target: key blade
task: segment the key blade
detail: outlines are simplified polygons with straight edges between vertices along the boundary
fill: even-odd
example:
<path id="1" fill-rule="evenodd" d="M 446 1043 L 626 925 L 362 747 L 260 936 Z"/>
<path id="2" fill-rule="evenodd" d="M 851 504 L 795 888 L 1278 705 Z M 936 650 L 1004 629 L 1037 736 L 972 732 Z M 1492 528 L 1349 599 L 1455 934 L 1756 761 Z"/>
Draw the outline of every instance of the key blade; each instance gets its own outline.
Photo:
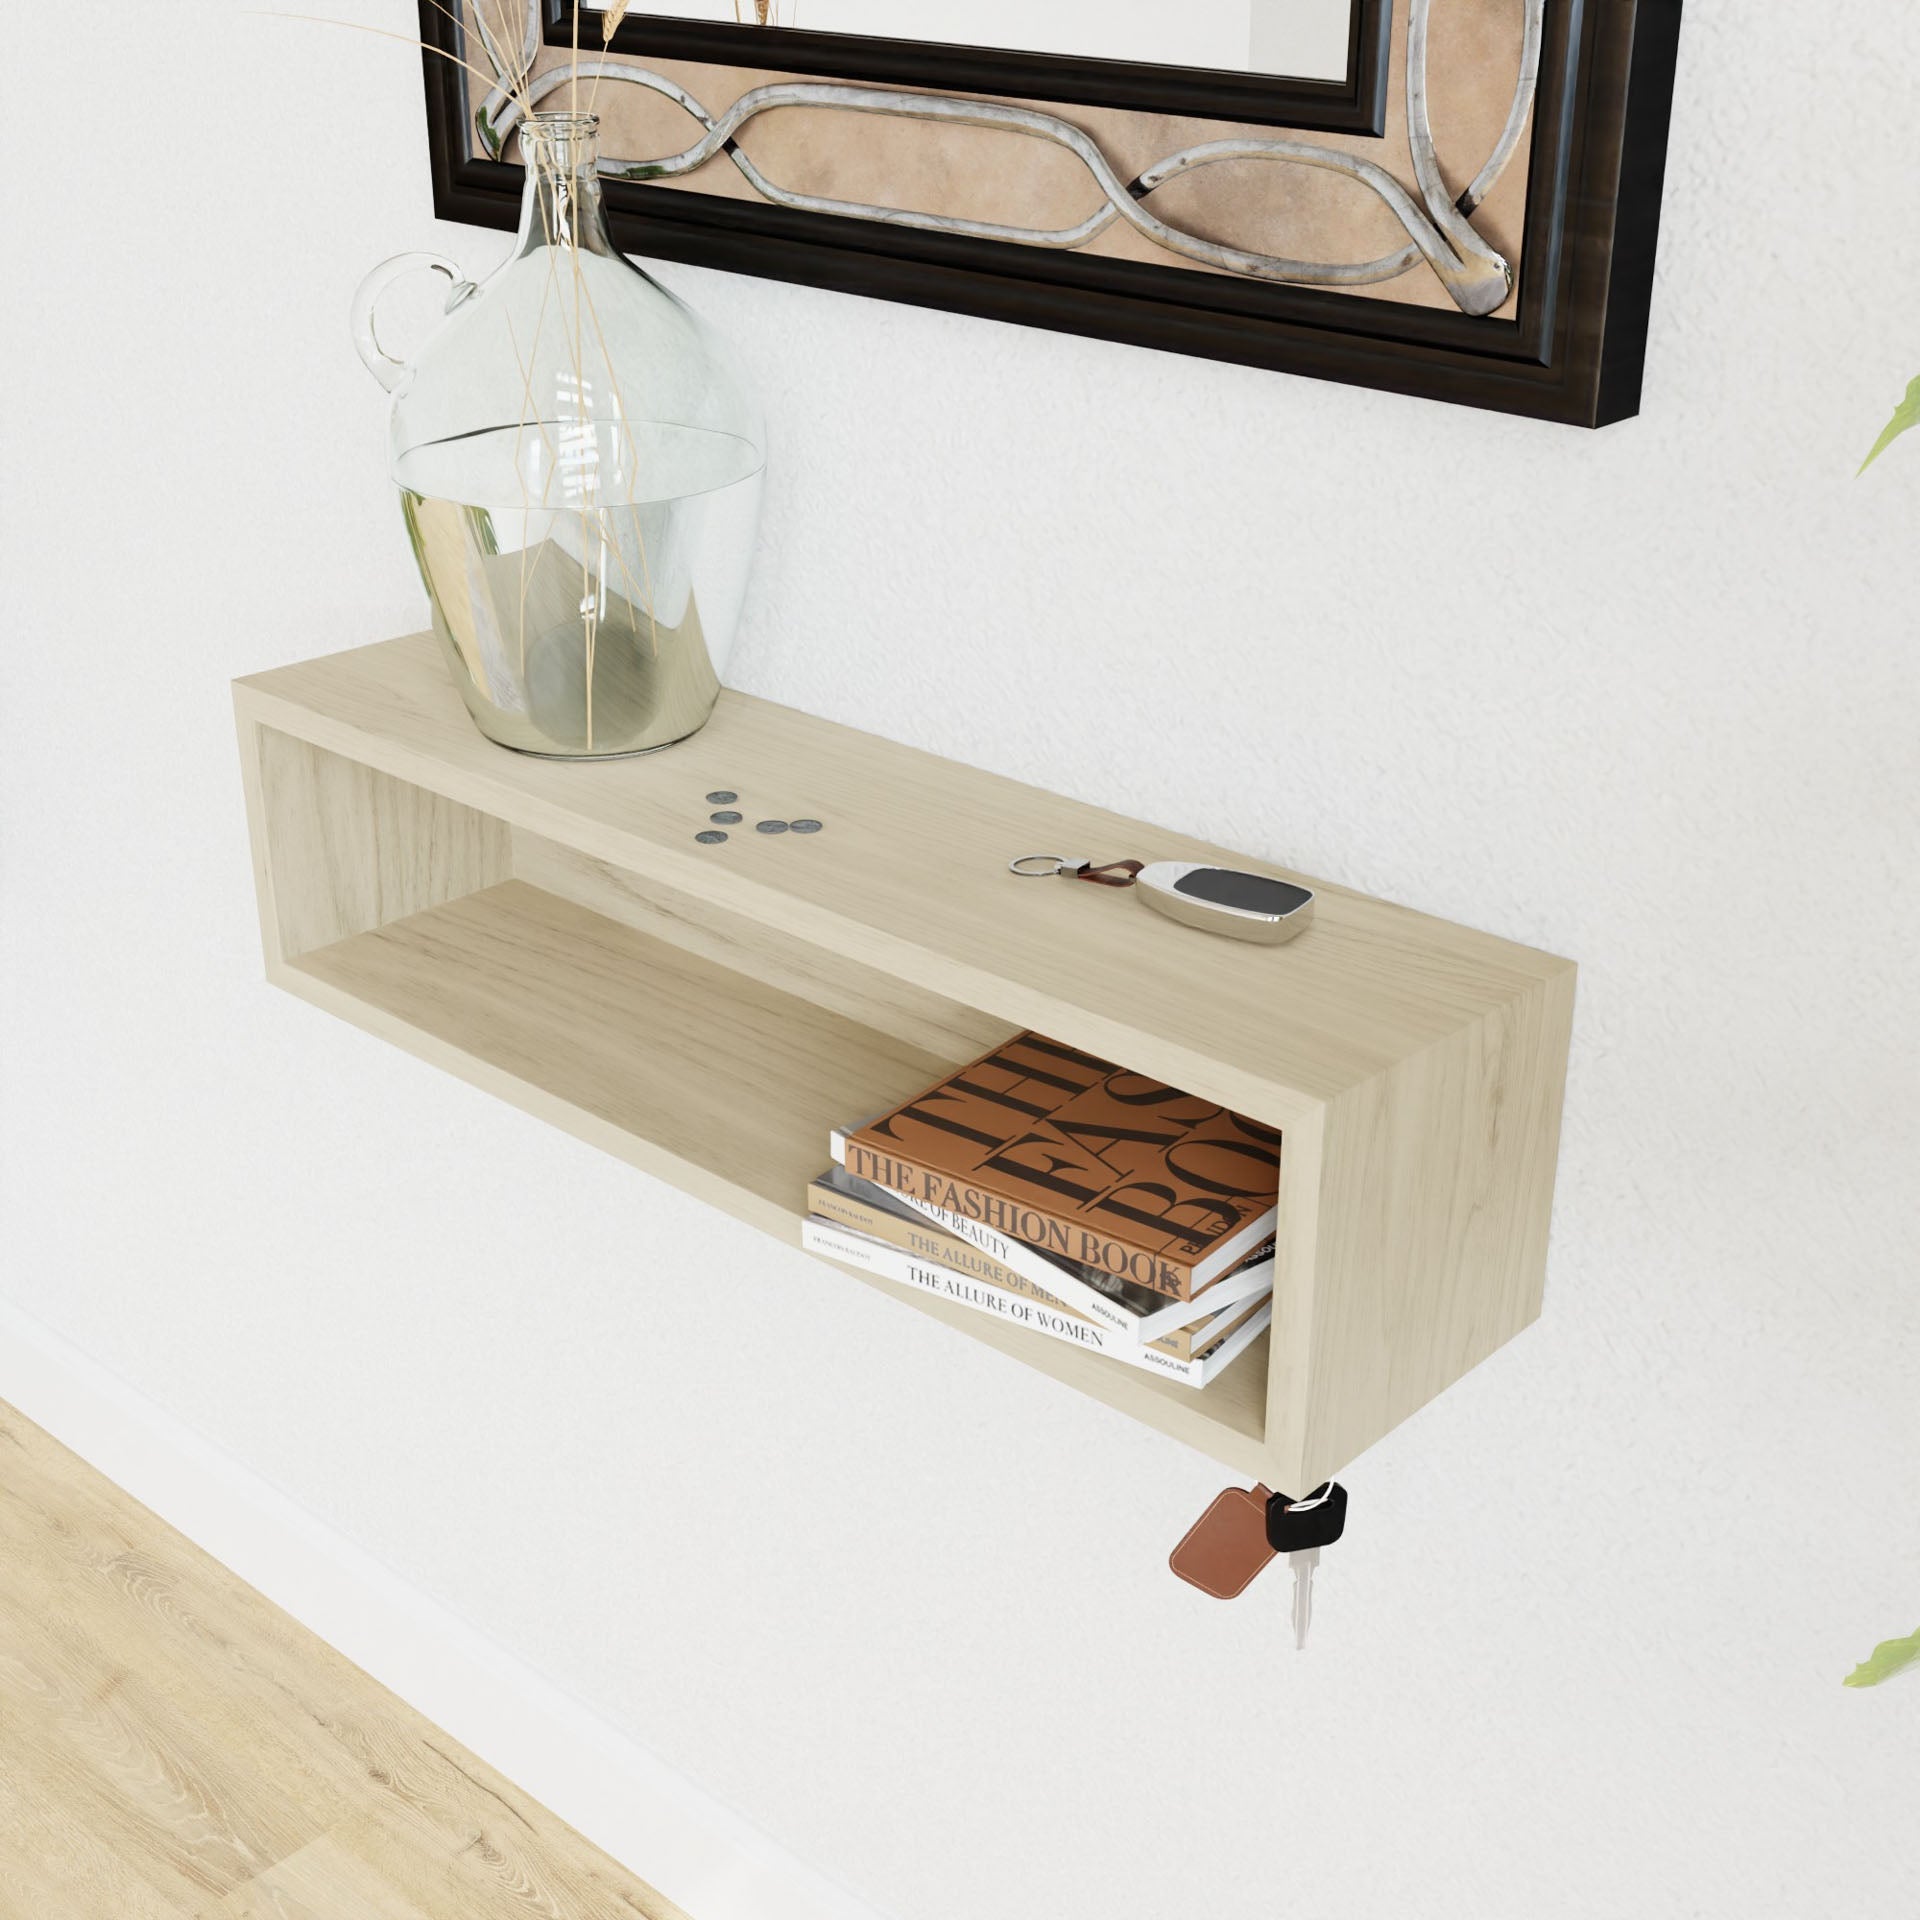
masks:
<path id="1" fill-rule="evenodd" d="M 1319 1548 L 1299 1550 L 1289 1556 L 1294 1577 L 1292 1618 L 1297 1650 L 1304 1650 L 1311 1622 L 1314 1572 L 1319 1559 Z"/>

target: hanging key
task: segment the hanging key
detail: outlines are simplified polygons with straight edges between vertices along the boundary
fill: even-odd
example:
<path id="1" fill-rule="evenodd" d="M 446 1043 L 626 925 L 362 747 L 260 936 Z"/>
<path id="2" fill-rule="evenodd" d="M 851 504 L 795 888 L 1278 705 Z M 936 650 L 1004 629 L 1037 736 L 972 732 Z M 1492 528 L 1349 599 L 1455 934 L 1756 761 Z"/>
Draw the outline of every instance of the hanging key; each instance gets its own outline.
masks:
<path id="1" fill-rule="evenodd" d="M 1257 1486 L 1253 1489 L 1229 1488 L 1218 1496 L 1170 1555 L 1171 1571 L 1214 1598 L 1235 1598 L 1276 1554 L 1287 1554 L 1294 1575 L 1293 1622 L 1297 1649 L 1304 1647 L 1311 1620 L 1313 1578 L 1321 1548 L 1338 1540 L 1344 1531 L 1348 1497 L 1345 1488 L 1329 1481 L 1298 1500 Z"/>
<path id="2" fill-rule="evenodd" d="M 1280 1494 L 1271 1497 L 1266 1507 L 1266 1538 L 1273 1551 L 1287 1555 L 1294 1576 L 1293 1623 L 1297 1650 L 1305 1647 L 1311 1620 L 1314 1576 L 1322 1548 L 1338 1540 L 1344 1529 L 1348 1493 L 1340 1484 L 1328 1481 L 1301 1499 L 1290 1501 Z"/>

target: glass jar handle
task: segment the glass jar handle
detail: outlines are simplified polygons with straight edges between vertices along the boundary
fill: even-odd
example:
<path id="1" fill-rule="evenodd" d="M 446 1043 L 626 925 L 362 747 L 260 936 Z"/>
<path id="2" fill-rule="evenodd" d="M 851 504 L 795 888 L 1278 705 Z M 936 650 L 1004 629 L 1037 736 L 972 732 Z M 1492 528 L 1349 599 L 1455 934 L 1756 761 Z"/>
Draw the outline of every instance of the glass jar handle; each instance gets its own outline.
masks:
<path id="1" fill-rule="evenodd" d="M 394 282 L 414 271 L 438 272 L 451 283 L 445 310 L 449 312 L 474 290 L 474 283 L 466 279 L 457 263 L 434 253 L 419 251 L 395 255 L 369 271 L 356 290 L 351 304 L 350 321 L 354 344 L 368 370 L 389 392 L 395 389 L 410 370 L 410 363 L 395 358 L 382 347 L 376 332 L 375 319 L 378 302 Z"/>

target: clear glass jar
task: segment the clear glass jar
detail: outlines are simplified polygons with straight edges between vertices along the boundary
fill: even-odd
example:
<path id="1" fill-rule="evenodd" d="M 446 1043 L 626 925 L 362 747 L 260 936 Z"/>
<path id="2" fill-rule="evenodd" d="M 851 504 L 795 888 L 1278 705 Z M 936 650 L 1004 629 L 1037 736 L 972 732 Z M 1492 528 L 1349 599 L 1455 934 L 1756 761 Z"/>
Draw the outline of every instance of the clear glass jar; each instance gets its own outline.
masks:
<path id="1" fill-rule="evenodd" d="M 405 254 L 373 270 L 354 297 L 354 338 L 367 365 L 391 392 L 390 465 L 438 634 L 465 702 L 484 734 L 507 747 L 555 757 L 605 757 L 649 751 L 695 733 L 711 713 L 734 638 L 752 557 L 764 461 L 764 429 L 757 402 L 714 333 L 681 301 L 628 261 L 607 236 L 601 201 L 595 116 L 569 112 L 532 114 L 521 132 L 527 182 L 512 256 L 480 286 L 438 255 Z M 424 268 L 451 281 L 444 316 L 410 363 L 389 356 L 375 334 L 379 299 L 401 276 Z"/>

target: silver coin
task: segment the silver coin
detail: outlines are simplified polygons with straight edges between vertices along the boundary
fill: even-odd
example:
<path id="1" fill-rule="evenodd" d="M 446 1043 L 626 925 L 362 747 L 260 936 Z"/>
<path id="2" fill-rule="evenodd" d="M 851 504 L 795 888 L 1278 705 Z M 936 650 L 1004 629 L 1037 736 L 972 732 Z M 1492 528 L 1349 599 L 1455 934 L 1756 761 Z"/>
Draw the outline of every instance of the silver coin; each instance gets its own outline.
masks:
<path id="1" fill-rule="evenodd" d="M 710 820 L 717 825 L 729 825 L 741 823 L 743 816 L 738 810 L 721 810 L 710 815 Z"/>
<path id="2" fill-rule="evenodd" d="M 761 834 L 772 835 L 786 833 L 790 828 L 785 820 L 765 819 L 756 823 L 756 831 Z"/>
<path id="3" fill-rule="evenodd" d="M 738 796 L 737 792 L 730 790 L 716 790 L 706 794 L 706 799 L 709 804 L 719 806 L 727 805 L 737 800 Z"/>
<path id="4" fill-rule="evenodd" d="M 823 823 L 818 819 L 804 818 L 789 822 L 790 830 L 795 833 L 806 834 L 816 833 L 822 830 Z"/>
<path id="5" fill-rule="evenodd" d="M 729 835 L 723 831 L 709 829 L 698 832 L 694 837 L 698 843 L 709 845 L 723 843 L 729 839 Z"/>

